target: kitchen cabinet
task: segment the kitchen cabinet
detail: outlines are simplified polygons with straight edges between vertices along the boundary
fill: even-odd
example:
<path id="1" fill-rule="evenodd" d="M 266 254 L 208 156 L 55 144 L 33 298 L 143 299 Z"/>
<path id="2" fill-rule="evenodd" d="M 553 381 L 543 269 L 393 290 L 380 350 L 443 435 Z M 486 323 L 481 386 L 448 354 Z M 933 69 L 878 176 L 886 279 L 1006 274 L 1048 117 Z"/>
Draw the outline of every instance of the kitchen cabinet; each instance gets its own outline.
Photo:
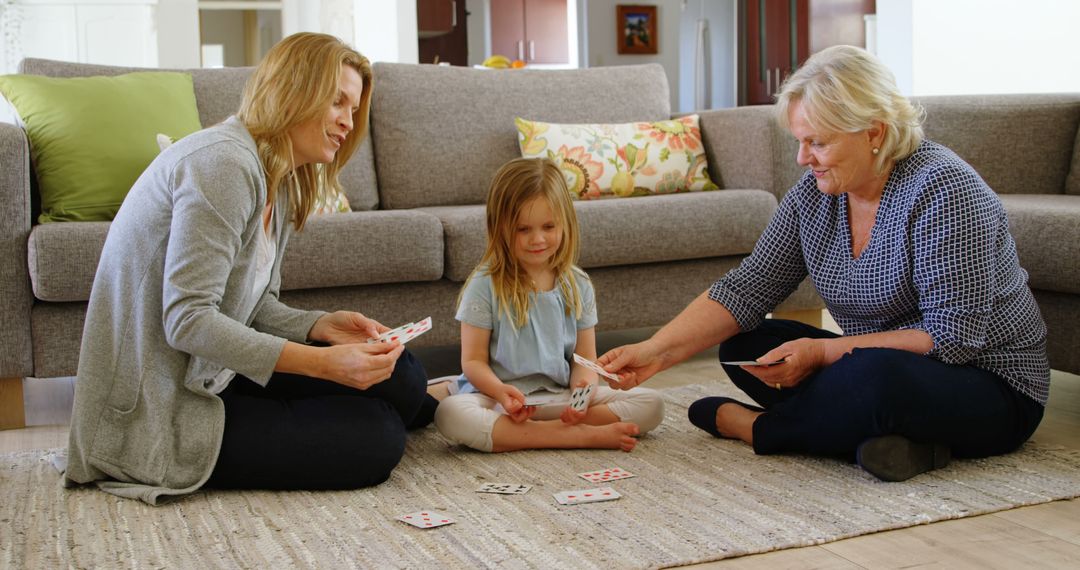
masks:
<path id="1" fill-rule="evenodd" d="M 567 0 L 492 0 L 490 8 L 492 54 L 499 54 L 531 64 L 567 64 L 569 55 L 567 20 Z"/>

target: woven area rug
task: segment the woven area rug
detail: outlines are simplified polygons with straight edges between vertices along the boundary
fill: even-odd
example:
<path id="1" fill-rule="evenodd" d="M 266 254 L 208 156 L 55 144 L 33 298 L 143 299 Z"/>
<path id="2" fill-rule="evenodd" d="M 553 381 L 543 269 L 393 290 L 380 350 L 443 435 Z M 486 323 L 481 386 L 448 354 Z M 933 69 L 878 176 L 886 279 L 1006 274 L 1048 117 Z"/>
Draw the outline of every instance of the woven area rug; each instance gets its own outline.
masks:
<path id="1" fill-rule="evenodd" d="M 355 567 L 639 568 L 672 566 L 826 542 L 863 534 L 1080 496 L 1080 452 L 1030 444 L 1014 454 L 983 460 L 954 461 L 949 467 L 902 483 L 882 483 L 853 465 L 829 459 L 755 456 L 746 445 L 712 438 L 687 423 L 684 410 L 692 400 L 705 395 L 737 395 L 729 383 L 687 386 L 665 391 L 668 404 L 666 421 L 629 453 L 590 450 L 484 454 L 450 446 L 430 427 L 412 436 L 404 459 L 388 482 L 376 488 L 349 492 L 205 492 L 156 508 L 89 489 L 63 490 L 45 451 L 0 455 L 0 567 L 340 568 Z M 638 475 L 612 484 L 623 496 L 617 501 L 570 506 L 557 505 L 551 493 L 593 487 L 576 473 L 616 466 Z M 397 515 L 430 508 L 456 517 L 456 524 L 421 531 L 396 520 Z M 524 496 L 475 493 L 484 482 L 525 483 L 534 487 Z"/>

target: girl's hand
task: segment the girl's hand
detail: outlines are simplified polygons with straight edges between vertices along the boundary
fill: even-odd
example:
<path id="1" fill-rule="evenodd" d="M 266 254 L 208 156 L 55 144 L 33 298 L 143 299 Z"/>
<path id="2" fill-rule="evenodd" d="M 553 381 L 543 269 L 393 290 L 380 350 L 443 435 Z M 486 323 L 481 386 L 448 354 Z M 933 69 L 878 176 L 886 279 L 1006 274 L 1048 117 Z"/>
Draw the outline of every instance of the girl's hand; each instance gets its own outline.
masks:
<path id="1" fill-rule="evenodd" d="M 661 367 L 660 360 L 649 340 L 641 342 L 618 347 L 607 352 L 598 359 L 597 363 L 606 370 L 617 374 L 620 378 L 619 382 L 604 378 L 610 387 L 614 389 L 628 390 L 639 385 L 659 371 Z"/>
<path id="2" fill-rule="evenodd" d="M 586 417 L 588 408 L 591 404 L 592 395 L 590 395 L 590 402 L 585 409 L 580 411 L 576 410 L 570 406 L 566 406 L 560 416 L 561 421 L 570 425 L 575 425 L 581 422 Z M 595 383 L 590 381 L 586 378 L 581 378 L 571 383 L 570 387 L 572 391 Z"/>
<path id="3" fill-rule="evenodd" d="M 391 343 L 365 343 L 341 344 L 322 348 L 326 356 L 321 359 L 324 370 L 322 377 L 346 386 L 364 390 L 389 378 L 393 371 L 397 360 L 405 349 L 399 342 Z"/>
<path id="4" fill-rule="evenodd" d="M 376 337 L 390 329 L 377 321 L 366 317 L 359 312 L 347 311 L 338 311 L 325 315 L 316 321 L 309 333 L 309 340 L 324 342 L 333 345 L 360 343 Z"/>
<path id="5" fill-rule="evenodd" d="M 516 423 L 520 423 L 529 419 L 535 412 L 535 407 L 525 406 L 525 395 L 518 389 L 511 385 L 503 384 L 496 399 L 503 408 L 508 416 Z"/>
<path id="6" fill-rule="evenodd" d="M 825 366 L 825 352 L 824 343 L 827 339 L 802 338 L 784 343 L 763 355 L 758 361 L 768 361 L 785 360 L 782 363 L 770 366 L 746 366 L 740 367 L 767 385 L 776 389 L 790 388 L 796 386 L 813 373 Z"/>

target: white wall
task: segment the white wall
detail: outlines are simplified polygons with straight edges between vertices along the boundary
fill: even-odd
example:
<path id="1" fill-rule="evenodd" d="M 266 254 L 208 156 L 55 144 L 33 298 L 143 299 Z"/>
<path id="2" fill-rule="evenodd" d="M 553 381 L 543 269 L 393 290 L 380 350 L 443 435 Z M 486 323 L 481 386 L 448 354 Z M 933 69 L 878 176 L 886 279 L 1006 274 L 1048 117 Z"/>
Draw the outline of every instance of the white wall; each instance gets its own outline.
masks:
<path id="1" fill-rule="evenodd" d="M 419 63 L 416 5 L 416 0 L 353 0 L 355 25 L 354 47 L 373 62 L 378 61 L 408 63 Z"/>
<path id="2" fill-rule="evenodd" d="M 1072 0 L 911 0 L 880 0 L 877 4 L 877 38 L 878 54 L 893 71 L 902 92 L 907 95 L 1080 92 L 1080 51 L 1077 47 L 1077 35 L 1080 22 L 1080 2 Z"/>
<path id="3" fill-rule="evenodd" d="M 671 109 L 679 109 L 679 43 L 681 8 L 682 1 L 670 0 L 632 2 L 636 5 L 657 5 L 658 33 L 659 38 L 658 53 L 654 55 L 617 53 L 617 36 L 616 5 L 627 4 L 628 0 L 587 0 L 588 48 L 588 67 L 652 63 L 660 63 L 665 69 L 671 92 Z"/>
<path id="4" fill-rule="evenodd" d="M 199 68 L 201 59 L 200 50 L 197 0 L 159 0 L 157 7 L 159 66 L 163 68 Z"/>
<path id="5" fill-rule="evenodd" d="M 679 105 L 672 109 L 677 112 L 687 113 L 700 110 L 733 107 L 737 105 L 737 15 L 736 0 L 684 0 L 680 23 L 678 87 Z M 700 20 L 705 20 L 706 25 L 703 79 L 705 83 L 704 101 L 700 106 L 696 100 L 695 88 L 698 63 L 696 57 Z"/>

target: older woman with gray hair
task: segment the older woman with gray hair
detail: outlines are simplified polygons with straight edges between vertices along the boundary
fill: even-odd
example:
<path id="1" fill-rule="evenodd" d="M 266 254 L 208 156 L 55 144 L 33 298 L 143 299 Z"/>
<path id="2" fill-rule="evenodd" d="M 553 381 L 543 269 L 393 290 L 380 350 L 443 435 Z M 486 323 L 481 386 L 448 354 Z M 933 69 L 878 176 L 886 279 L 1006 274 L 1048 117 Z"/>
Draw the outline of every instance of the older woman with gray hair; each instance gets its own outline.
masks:
<path id="1" fill-rule="evenodd" d="M 1050 387 L 1045 325 L 1020 265 L 1001 202 L 973 168 L 944 146 L 922 139 L 921 111 L 900 94 L 890 71 L 869 52 L 849 46 L 836 46 L 816 54 L 784 83 L 776 105 L 777 117 L 798 141 L 797 162 L 808 170 L 784 198 L 751 255 L 690 304 L 681 314 L 646 341 L 613 349 L 598 360 L 603 367 L 620 375 L 619 387 L 628 388 L 716 343 L 722 362 L 755 361 L 751 365 L 724 364 L 732 381 L 759 405 L 722 397 L 703 398 L 689 408 L 690 421 L 715 437 L 742 439 L 759 454 L 804 453 L 850 458 L 881 480 L 899 481 L 945 465 L 951 457 L 980 457 L 1011 452 L 1028 439 L 1040 423 Z M 808 274 L 844 334 L 840 335 L 797 322 L 765 318 Z"/>

